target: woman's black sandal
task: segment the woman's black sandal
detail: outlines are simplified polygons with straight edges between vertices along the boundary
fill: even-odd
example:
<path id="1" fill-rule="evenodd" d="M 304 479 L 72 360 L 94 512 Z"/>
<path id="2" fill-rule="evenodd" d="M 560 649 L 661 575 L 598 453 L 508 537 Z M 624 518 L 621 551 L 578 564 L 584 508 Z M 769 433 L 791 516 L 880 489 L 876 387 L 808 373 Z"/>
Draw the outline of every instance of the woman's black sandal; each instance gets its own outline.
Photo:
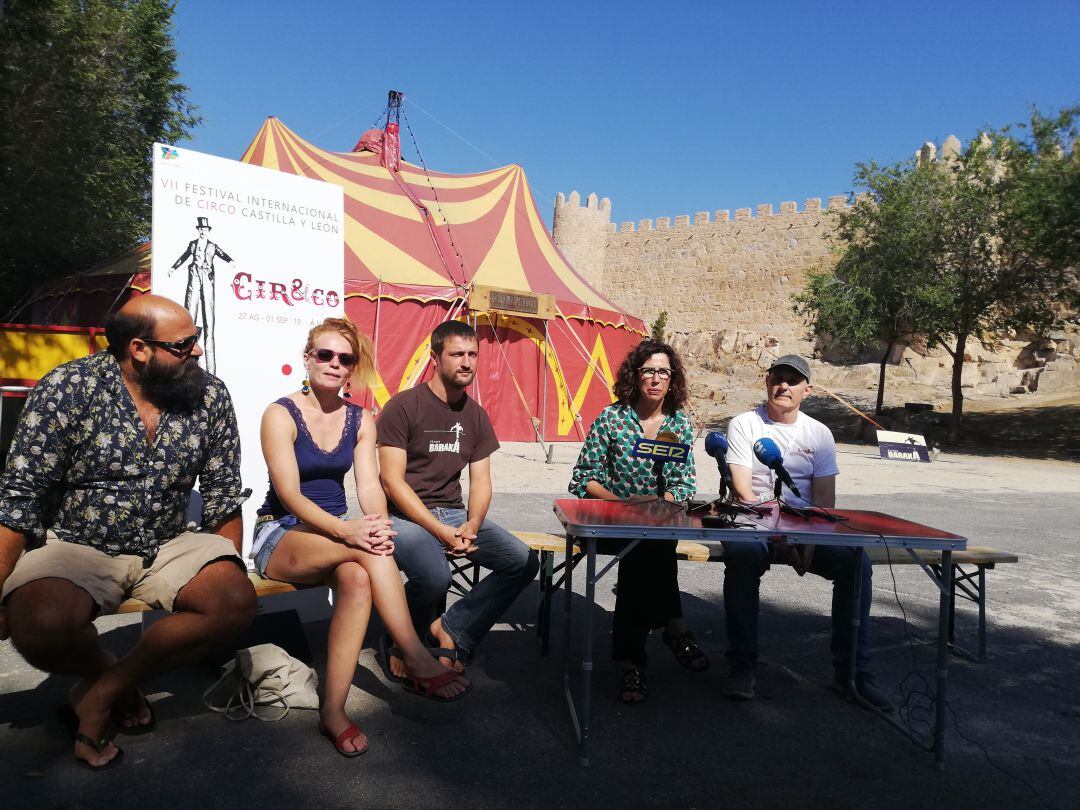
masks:
<path id="1" fill-rule="evenodd" d="M 690 631 L 677 635 L 670 635 L 666 630 L 663 634 L 663 642 L 671 649 L 680 665 L 689 670 L 698 672 L 707 670 L 710 664 L 708 659 Z"/>
<path id="2" fill-rule="evenodd" d="M 641 703 L 647 699 L 648 693 L 647 679 L 644 671 L 635 667 L 629 667 L 624 670 L 621 680 L 619 693 L 622 702 L 629 705 Z"/>

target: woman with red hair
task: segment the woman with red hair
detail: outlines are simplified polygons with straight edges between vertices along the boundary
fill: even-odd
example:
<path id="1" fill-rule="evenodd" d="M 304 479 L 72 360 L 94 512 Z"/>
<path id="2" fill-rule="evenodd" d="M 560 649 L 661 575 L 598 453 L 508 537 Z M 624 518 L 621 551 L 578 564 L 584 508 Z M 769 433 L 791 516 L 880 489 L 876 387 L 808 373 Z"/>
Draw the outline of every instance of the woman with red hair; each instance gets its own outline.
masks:
<path id="1" fill-rule="evenodd" d="M 406 688 L 440 701 L 458 700 L 470 687 L 469 681 L 438 663 L 418 639 L 409 613 L 399 572 L 393 558 L 394 536 L 376 466 L 374 421 L 368 411 L 349 401 L 353 385 L 367 385 L 375 374 L 371 343 L 349 320 L 330 318 L 311 329 L 302 355 L 306 376 L 301 389 L 272 403 L 263 414 L 260 439 L 270 478 L 270 488 L 257 520 L 252 556 L 261 575 L 295 584 L 325 584 L 335 591 L 334 611 L 329 630 L 325 684 L 320 711 L 320 730 L 343 756 L 357 756 L 367 750 L 367 736 L 346 716 L 345 707 L 373 604 L 404 659 Z M 352 468 L 363 517 L 348 520 L 343 476 Z"/>

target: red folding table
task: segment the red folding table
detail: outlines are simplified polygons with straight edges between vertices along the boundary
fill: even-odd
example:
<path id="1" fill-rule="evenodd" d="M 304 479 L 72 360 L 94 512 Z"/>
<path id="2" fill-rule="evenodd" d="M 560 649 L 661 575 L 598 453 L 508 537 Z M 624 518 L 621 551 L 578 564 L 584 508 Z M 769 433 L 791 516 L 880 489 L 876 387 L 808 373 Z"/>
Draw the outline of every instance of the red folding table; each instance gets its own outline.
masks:
<path id="1" fill-rule="evenodd" d="M 790 510 L 775 502 L 720 516 L 727 508 L 688 510 L 685 505 L 661 500 L 630 502 L 566 498 L 554 501 L 554 512 L 566 530 L 564 629 L 564 690 L 578 741 L 580 765 L 588 766 L 591 728 L 591 675 L 593 664 L 593 613 L 596 583 L 627 553 L 640 542 L 654 540 L 694 541 L 708 545 L 729 541 L 848 546 L 863 549 L 876 546 L 910 554 L 939 588 L 936 709 L 933 742 L 936 765 L 943 768 L 948 621 L 952 590 L 952 552 L 965 549 L 968 541 L 964 537 L 878 512 L 855 510 Z M 580 714 L 575 703 L 571 653 L 572 606 L 572 577 L 575 543 L 581 547 L 586 561 L 584 631 L 580 669 Z M 597 572 L 596 559 L 597 540 L 619 539 L 628 541 L 612 561 Z M 861 579 L 856 565 L 852 640 L 853 648 L 858 630 Z M 915 555 L 917 549 L 937 550 L 942 553 L 941 565 L 932 569 Z M 849 682 L 854 685 L 855 649 L 850 656 Z M 897 728 L 911 737 L 911 733 L 895 722 Z"/>

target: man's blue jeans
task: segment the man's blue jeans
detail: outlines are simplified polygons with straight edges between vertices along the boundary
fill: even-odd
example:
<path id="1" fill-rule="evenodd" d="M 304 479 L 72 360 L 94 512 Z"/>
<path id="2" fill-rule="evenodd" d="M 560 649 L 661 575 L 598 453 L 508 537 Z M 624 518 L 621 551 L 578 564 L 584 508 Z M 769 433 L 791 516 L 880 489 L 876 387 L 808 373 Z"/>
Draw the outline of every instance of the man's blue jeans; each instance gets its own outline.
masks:
<path id="1" fill-rule="evenodd" d="M 727 653 L 732 669 L 754 667 L 758 657 L 758 633 L 759 589 L 761 578 L 775 560 L 776 544 L 761 542 L 727 542 L 723 544 L 725 565 L 724 588 L 725 619 L 729 646 Z M 850 547 L 817 546 L 808 571 L 833 582 L 831 650 L 836 669 L 846 669 L 850 658 L 852 603 L 855 570 L 858 550 Z M 866 671 L 869 660 L 869 615 L 872 599 L 871 564 L 864 554 L 861 576 L 860 622 L 856 650 L 856 671 Z"/>
<path id="2" fill-rule="evenodd" d="M 474 541 L 477 550 L 462 559 L 476 562 L 490 572 L 465 596 L 453 604 L 442 617 L 442 626 L 454 641 L 457 649 L 467 657 L 524 588 L 535 578 L 540 565 L 536 553 L 520 540 L 490 520 L 484 520 Z M 412 619 L 421 639 L 425 639 L 450 586 L 451 570 L 445 555 L 446 547 L 436 538 L 418 525 L 395 515 L 392 526 L 397 533 L 394 555 L 396 562 L 407 578 L 405 591 Z M 456 528 L 467 520 L 466 509 L 431 508 L 432 515 L 442 523 Z"/>

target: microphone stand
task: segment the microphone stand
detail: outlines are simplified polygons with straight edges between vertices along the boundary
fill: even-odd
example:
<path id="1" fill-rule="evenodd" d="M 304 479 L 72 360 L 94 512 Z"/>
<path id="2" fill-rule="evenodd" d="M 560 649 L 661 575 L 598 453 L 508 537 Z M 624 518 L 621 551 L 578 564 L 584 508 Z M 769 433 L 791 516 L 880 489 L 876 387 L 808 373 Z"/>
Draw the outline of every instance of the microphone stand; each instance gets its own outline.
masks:
<path id="1" fill-rule="evenodd" d="M 658 459 L 654 461 L 654 473 L 656 477 L 657 498 L 660 500 L 664 500 L 664 494 L 666 491 L 666 481 L 663 472 L 663 468 L 664 462 Z"/>

